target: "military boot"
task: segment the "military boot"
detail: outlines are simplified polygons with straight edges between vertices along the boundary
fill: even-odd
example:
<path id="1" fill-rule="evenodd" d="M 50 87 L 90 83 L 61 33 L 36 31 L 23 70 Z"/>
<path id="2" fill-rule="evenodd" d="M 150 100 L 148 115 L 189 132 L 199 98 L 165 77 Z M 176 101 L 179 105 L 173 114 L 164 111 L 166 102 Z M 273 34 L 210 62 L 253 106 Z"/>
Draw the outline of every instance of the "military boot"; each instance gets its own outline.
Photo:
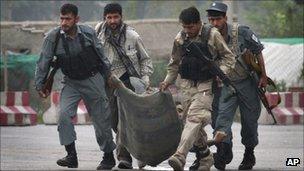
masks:
<path id="1" fill-rule="evenodd" d="M 225 161 L 225 164 L 229 164 L 232 160 L 233 159 L 232 144 L 225 143 L 221 142 L 223 143 L 218 143 L 220 144 L 216 145 L 217 147 L 217 151 L 216 155 L 217 155 Z"/>
<path id="2" fill-rule="evenodd" d="M 144 162 L 140 160 L 137 161 L 139 169 L 143 169 L 147 164 Z"/>
<path id="3" fill-rule="evenodd" d="M 78 162 L 77 155 L 75 147 L 75 143 L 74 142 L 70 144 L 65 146 L 65 148 L 67 152 L 67 156 L 61 159 L 57 160 L 57 163 L 59 166 L 71 168 L 77 168 L 78 166 Z"/>
<path id="4" fill-rule="evenodd" d="M 118 166 L 116 166 L 120 169 L 133 169 L 132 162 L 133 161 L 127 160 L 120 160 Z"/>
<path id="5" fill-rule="evenodd" d="M 226 143 L 218 143 L 217 145 L 216 143 L 217 150 L 216 154 L 215 152 L 213 156 L 214 158 L 214 164 L 215 168 L 217 168 L 219 170 L 225 170 L 226 164 L 226 157 L 225 150 L 225 146 L 224 144 Z"/>
<path id="6" fill-rule="evenodd" d="M 201 154 L 198 146 L 194 146 L 190 149 L 193 150 L 190 152 L 194 152 L 196 156 L 196 159 L 193 163 L 189 168 L 190 171 L 194 171 L 198 169 L 200 164 L 199 163 L 199 162 L 201 158 Z"/>
<path id="7" fill-rule="evenodd" d="M 222 143 L 224 144 L 225 160 L 225 163 L 228 164 L 232 161 L 233 157 L 232 145 L 232 141 L 231 144 L 226 143 Z"/>
<path id="8" fill-rule="evenodd" d="M 120 169 L 133 169 L 132 164 L 132 158 L 130 154 L 128 152 L 128 155 L 126 155 L 122 158 L 119 159 L 119 163 L 117 167 Z"/>
<path id="9" fill-rule="evenodd" d="M 190 171 L 194 171 L 198 169 L 199 165 L 200 157 L 197 156 L 197 153 L 196 155 L 196 159 L 189 168 Z"/>
<path id="10" fill-rule="evenodd" d="M 185 157 L 183 155 L 176 153 L 170 157 L 168 161 L 169 165 L 175 170 L 173 171 L 183 171 L 184 169 L 185 161 Z"/>
<path id="11" fill-rule="evenodd" d="M 111 153 L 104 153 L 103 159 L 97 167 L 97 170 L 108 170 L 112 169 L 115 165 L 116 163 L 114 157 L 113 152 L 109 152 Z"/>
<path id="12" fill-rule="evenodd" d="M 206 147 L 199 147 L 195 146 L 196 154 L 196 159 L 192 165 L 189 168 L 190 171 L 201 170 L 210 170 L 210 167 L 213 165 L 214 161 L 213 156 L 209 149 Z"/>
<path id="13" fill-rule="evenodd" d="M 256 162 L 255 156 L 254 153 L 254 148 L 250 147 L 246 147 L 245 150 L 244 157 L 238 169 L 241 170 L 251 170 L 255 164 Z"/>
<path id="14" fill-rule="evenodd" d="M 214 163 L 214 160 L 213 155 L 210 151 L 209 149 L 206 149 L 201 157 L 201 160 L 199 162 L 199 166 L 197 170 L 200 171 L 210 171 L 210 169 Z"/>

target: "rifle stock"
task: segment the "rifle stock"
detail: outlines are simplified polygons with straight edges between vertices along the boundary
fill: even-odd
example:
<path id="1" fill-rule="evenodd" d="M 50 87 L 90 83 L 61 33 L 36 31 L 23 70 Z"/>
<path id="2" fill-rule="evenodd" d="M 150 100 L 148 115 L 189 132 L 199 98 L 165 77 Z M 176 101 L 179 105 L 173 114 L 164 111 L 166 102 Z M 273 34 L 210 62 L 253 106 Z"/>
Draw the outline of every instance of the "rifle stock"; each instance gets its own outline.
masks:
<path id="1" fill-rule="evenodd" d="M 52 86 L 54 81 L 54 77 L 57 70 L 57 68 L 53 68 L 45 81 L 44 85 L 41 90 L 46 96 L 45 98 L 48 97 L 52 89 Z"/>

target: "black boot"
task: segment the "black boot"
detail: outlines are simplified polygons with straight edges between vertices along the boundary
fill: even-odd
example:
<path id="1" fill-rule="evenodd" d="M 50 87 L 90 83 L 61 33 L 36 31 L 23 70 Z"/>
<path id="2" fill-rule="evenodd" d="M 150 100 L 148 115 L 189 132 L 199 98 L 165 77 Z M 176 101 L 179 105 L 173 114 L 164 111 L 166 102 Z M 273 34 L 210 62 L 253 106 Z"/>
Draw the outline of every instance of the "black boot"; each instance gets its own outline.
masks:
<path id="1" fill-rule="evenodd" d="M 97 170 L 108 170 L 112 169 L 115 165 L 116 164 L 115 161 L 113 154 L 113 152 L 109 152 L 111 153 L 104 153 L 103 159 L 97 167 Z"/>
<path id="2" fill-rule="evenodd" d="M 65 148 L 67 152 L 67 156 L 61 159 L 57 160 L 57 163 L 59 166 L 71 168 L 77 168 L 78 166 L 78 162 L 77 155 L 75 147 L 75 143 L 74 142 L 70 144 L 65 146 Z"/>
<path id="3" fill-rule="evenodd" d="M 197 146 L 193 146 L 191 149 L 192 151 L 190 152 L 195 152 L 196 156 L 196 159 L 193 163 L 189 168 L 190 171 L 193 171 L 198 169 L 200 164 L 199 162 L 201 158 L 199 151 Z"/>
<path id="4" fill-rule="evenodd" d="M 238 169 L 241 170 L 251 170 L 255 164 L 256 162 L 256 160 L 254 154 L 254 148 L 250 147 L 246 147 L 243 160 L 242 160 L 241 164 L 240 164 Z"/>
<path id="5" fill-rule="evenodd" d="M 133 169 L 132 164 L 132 158 L 129 152 L 125 149 L 123 153 L 124 153 L 124 155 L 119 157 L 118 158 L 119 162 L 117 167 L 120 169 Z"/>
<path id="6" fill-rule="evenodd" d="M 225 160 L 225 163 L 228 164 L 232 161 L 233 158 L 232 145 L 233 144 L 223 143 L 223 145 L 225 156 L 224 154 L 225 158 L 224 156 Z"/>
<path id="7" fill-rule="evenodd" d="M 206 148 L 208 147 L 201 147 L 193 146 L 193 149 L 196 155 L 196 159 L 193 163 L 189 168 L 190 171 L 193 171 L 198 170 L 198 169 L 200 165 L 200 160 L 205 157 L 206 157 L 210 154 L 210 150 L 208 149 Z"/>
<path id="8" fill-rule="evenodd" d="M 225 154 L 224 143 L 218 143 L 220 144 L 216 144 L 217 150 L 217 152 L 213 154 L 214 160 L 214 165 L 216 169 L 221 170 L 225 170 L 226 165 Z"/>

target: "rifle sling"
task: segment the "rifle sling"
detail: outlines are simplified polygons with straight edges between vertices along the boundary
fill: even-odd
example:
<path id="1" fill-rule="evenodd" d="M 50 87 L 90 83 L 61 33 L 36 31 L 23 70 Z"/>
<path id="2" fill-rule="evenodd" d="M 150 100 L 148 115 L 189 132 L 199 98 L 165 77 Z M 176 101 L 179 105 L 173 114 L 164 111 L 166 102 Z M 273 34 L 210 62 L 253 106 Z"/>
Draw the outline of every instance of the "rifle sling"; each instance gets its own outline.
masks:
<path id="1" fill-rule="evenodd" d="M 45 83 L 48 78 L 48 76 L 55 75 L 56 71 L 58 70 L 58 60 L 56 60 L 52 59 L 53 66 L 51 65 L 53 68 L 50 72 L 47 73 L 44 79 L 43 83 Z M 54 57 L 58 46 L 58 43 L 60 38 L 59 33 L 60 35 L 60 28 L 59 30 L 56 34 L 55 36 L 55 40 L 53 52 L 54 55 Z M 53 72 L 54 74 L 50 74 Z"/>
<path id="2" fill-rule="evenodd" d="M 112 39 L 114 38 L 108 38 L 108 41 L 116 51 L 118 55 L 126 69 L 128 74 L 130 75 L 128 76 L 134 76 L 138 78 L 140 78 L 140 76 L 138 72 L 136 70 L 130 59 L 126 54 L 126 53 L 123 48 L 119 45 L 117 45 L 119 44 Z"/>

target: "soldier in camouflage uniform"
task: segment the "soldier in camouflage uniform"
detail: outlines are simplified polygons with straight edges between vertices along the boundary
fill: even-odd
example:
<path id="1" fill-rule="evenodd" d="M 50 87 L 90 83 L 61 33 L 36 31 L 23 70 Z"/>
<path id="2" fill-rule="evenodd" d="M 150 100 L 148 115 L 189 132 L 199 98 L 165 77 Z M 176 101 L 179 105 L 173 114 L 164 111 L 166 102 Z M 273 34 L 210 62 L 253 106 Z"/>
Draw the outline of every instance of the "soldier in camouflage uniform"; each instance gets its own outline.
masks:
<path id="1" fill-rule="evenodd" d="M 210 168 L 213 164 L 213 156 L 206 144 L 207 139 L 207 135 L 203 128 L 211 122 L 211 105 L 213 97 L 211 90 L 211 86 L 214 75 L 210 73 L 209 68 L 201 63 L 201 60 L 188 54 L 184 46 L 183 46 L 186 41 L 193 41 L 202 43 L 205 50 L 210 52 L 212 56 L 208 56 L 209 58 L 213 58 L 218 64 L 220 68 L 224 73 L 228 73 L 234 66 L 235 61 L 235 57 L 229 49 L 217 29 L 204 24 L 202 24 L 198 10 L 193 6 L 182 11 L 179 17 L 179 20 L 183 28 L 177 35 L 174 42 L 171 59 L 167 69 L 167 75 L 164 81 L 160 83 L 160 90 L 163 91 L 171 84 L 173 84 L 179 73 L 182 79 L 181 87 L 185 101 L 183 105 L 186 106 L 185 115 L 186 113 L 186 121 L 179 145 L 174 155 L 169 158 L 169 165 L 175 170 L 183 170 L 189 150 L 194 144 L 199 154 L 199 165 L 198 170 L 210 170 Z M 191 65 L 187 68 L 182 68 L 187 61 L 194 65 Z M 193 72 L 192 67 L 200 68 L 198 72 Z"/>
<path id="2" fill-rule="evenodd" d="M 149 78 L 153 72 L 152 61 L 147 52 L 145 48 L 142 40 L 139 35 L 135 30 L 135 29 L 129 26 L 122 21 L 122 9 L 120 5 L 116 3 L 109 3 L 104 8 L 104 21 L 97 24 L 95 29 L 102 45 L 104 49 L 105 56 L 107 56 L 112 65 L 111 72 L 117 77 L 124 83 L 126 87 L 132 90 L 135 90 L 130 81 L 130 77 L 137 77 L 148 87 L 150 83 L 150 79 Z M 114 89 L 110 89 L 108 92 L 112 114 L 112 126 L 113 130 L 117 133 L 117 158 L 119 161 L 118 168 L 123 169 L 132 169 L 132 159 L 130 154 L 120 141 L 119 130 L 117 130 L 118 118 L 118 113 L 117 98 L 113 94 Z M 117 47 L 122 49 L 126 56 L 121 56 L 117 51 Z M 141 167 L 145 166 L 140 162 Z M 113 46 L 117 46 L 116 48 Z"/>
<path id="3" fill-rule="evenodd" d="M 222 143 L 216 145 L 217 147 L 217 152 L 214 156 L 215 162 L 214 164 L 217 169 L 224 170 L 226 165 L 231 162 L 233 156 L 232 149 L 232 136 L 231 127 L 237 107 L 240 107 L 241 120 L 242 130 L 241 128 L 242 143 L 245 147 L 244 157 L 239 167 L 240 170 L 252 169 L 255 164 L 254 148 L 258 143 L 258 134 L 257 130 L 258 126 L 258 119 L 260 115 L 261 109 L 259 97 L 258 98 L 257 86 L 261 87 L 265 87 L 267 83 L 267 79 L 265 69 L 264 62 L 262 54 L 263 46 L 253 31 L 248 26 L 238 26 L 236 23 L 232 24 L 228 24 L 226 15 L 227 5 L 219 2 L 215 2 L 207 9 L 208 15 L 208 20 L 213 26 L 217 27 L 231 50 L 236 56 L 237 61 L 233 70 L 228 76 L 233 82 L 237 88 L 243 91 L 248 104 L 252 107 L 249 110 L 244 103 L 236 96 L 227 99 L 226 97 L 230 95 L 228 88 L 225 86 L 217 89 L 214 101 L 214 108 L 212 116 L 214 132 L 219 131 L 223 131 L 228 135 Z M 241 54 L 246 48 L 253 53 L 261 67 L 262 73 L 258 83 L 249 76 L 249 71 L 247 66 L 242 59 Z"/>

